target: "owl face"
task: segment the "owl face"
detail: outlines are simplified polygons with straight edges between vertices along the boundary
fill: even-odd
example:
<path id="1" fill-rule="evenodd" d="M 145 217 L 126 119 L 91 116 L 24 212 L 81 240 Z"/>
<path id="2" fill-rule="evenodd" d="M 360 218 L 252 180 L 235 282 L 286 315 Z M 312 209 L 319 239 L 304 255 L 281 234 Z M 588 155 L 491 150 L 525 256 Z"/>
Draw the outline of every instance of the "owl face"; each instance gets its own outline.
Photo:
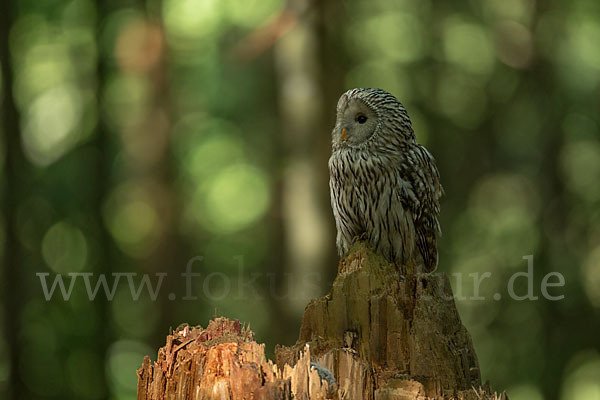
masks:
<path id="1" fill-rule="evenodd" d="M 341 96 L 337 106 L 337 117 L 336 124 L 332 133 L 332 150 L 346 149 L 366 151 L 373 153 L 401 151 L 410 144 L 416 142 L 410 119 L 403 105 L 391 94 L 381 89 L 369 88 L 355 88 L 347 91 Z"/>
<path id="2" fill-rule="evenodd" d="M 364 142 L 374 135 L 378 125 L 378 116 L 375 112 L 369 105 L 359 98 L 350 98 L 345 95 L 340 98 L 337 110 L 337 118 L 336 125 L 333 132 L 333 139 L 334 143 L 342 146 L 347 146 L 354 147 Z"/>

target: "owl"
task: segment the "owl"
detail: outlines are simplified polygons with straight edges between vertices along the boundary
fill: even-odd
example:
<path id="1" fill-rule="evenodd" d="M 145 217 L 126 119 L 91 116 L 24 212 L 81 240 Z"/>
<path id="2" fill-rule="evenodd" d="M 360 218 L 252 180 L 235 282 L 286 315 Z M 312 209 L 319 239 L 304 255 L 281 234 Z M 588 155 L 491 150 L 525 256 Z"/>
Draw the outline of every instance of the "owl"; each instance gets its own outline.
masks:
<path id="1" fill-rule="evenodd" d="M 436 269 L 438 261 L 436 239 L 441 233 L 438 217 L 440 210 L 439 198 L 444 194 L 434 158 L 424 147 L 417 143 L 407 111 L 393 95 L 381 89 L 357 88 L 346 92 L 340 97 L 337 107 L 337 119 L 332 134 L 332 154 L 329 160 L 331 202 L 337 229 L 336 243 L 339 255 L 343 257 L 355 240 L 367 240 L 375 250 L 389 261 L 399 265 L 415 262 L 420 271 L 431 272 Z"/>

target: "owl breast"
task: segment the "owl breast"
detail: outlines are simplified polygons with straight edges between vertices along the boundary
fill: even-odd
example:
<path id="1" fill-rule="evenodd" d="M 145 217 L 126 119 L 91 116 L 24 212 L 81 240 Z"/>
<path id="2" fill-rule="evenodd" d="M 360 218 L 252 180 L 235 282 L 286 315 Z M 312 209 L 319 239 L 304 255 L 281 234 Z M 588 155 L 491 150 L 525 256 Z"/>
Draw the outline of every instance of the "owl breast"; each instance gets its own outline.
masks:
<path id="1" fill-rule="evenodd" d="M 398 173 L 398 165 L 403 162 L 400 156 L 377 156 L 364 152 L 347 149 L 339 149 L 333 152 L 329 161 L 331 201 L 337 229 L 336 243 L 340 256 L 346 253 L 355 240 L 367 240 L 376 251 L 392 262 L 403 263 L 413 258 L 415 247 L 415 228 L 411 212 L 404 207 L 401 200 L 405 198 L 414 197 L 410 184 L 402 179 Z"/>

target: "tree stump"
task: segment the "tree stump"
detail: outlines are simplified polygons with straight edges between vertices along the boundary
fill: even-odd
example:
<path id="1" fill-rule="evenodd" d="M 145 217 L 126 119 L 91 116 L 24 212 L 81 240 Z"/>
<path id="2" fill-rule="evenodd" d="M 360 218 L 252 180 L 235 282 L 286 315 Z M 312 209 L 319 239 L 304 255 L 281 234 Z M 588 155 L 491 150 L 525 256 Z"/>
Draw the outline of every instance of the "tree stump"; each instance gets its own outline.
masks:
<path id="1" fill-rule="evenodd" d="M 305 311 L 298 341 L 291 347 L 276 347 L 276 365 L 265 359 L 264 346 L 254 342 L 253 333 L 238 322 L 220 318 L 211 321 L 206 329 L 186 326 L 175 331 L 167 339 L 167 344 L 158 351 L 158 360 L 152 364 L 147 356 L 138 374 L 138 400 L 181 399 L 371 399 L 375 400 L 400 399 L 507 399 L 505 394 L 492 394 L 488 384 L 482 388 L 478 364 L 469 333 L 462 324 L 456 309 L 449 280 L 444 274 L 420 275 L 401 271 L 370 250 L 366 245 L 358 243 L 340 263 L 336 279 L 329 294 L 308 304 Z"/>

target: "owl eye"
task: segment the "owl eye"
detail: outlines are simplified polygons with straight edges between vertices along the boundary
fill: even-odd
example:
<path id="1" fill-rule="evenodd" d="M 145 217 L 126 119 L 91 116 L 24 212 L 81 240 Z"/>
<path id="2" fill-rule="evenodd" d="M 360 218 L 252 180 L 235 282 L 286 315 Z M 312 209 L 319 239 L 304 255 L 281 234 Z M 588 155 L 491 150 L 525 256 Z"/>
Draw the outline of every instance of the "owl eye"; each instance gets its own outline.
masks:
<path id="1" fill-rule="evenodd" d="M 358 116 L 357 114 L 356 121 L 357 121 L 361 124 L 364 124 L 367 120 L 368 119 L 365 115 L 359 114 Z"/>

